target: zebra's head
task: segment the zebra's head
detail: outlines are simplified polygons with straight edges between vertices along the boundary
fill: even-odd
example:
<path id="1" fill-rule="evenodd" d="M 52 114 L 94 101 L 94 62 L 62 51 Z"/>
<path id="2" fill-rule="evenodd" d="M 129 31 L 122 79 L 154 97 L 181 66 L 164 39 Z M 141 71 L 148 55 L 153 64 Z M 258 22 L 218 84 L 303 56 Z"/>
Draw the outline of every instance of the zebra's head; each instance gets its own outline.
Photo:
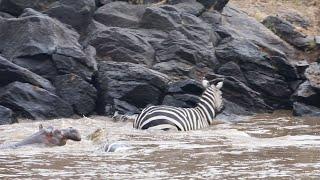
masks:
<path id="1" fill-rule="evenodd" d="M 211 83 L 207 80 L 206 79 L 202 80 L 202 85 L 206 88 L 205 93 L 205 94 L 209 94 L 212 99 L 214 103 L 214 109 L 218 112 L 220 112 L 223 108 L 223 101 L 221 88 L 223 87 L 223 81 L 220 81 Z"/>

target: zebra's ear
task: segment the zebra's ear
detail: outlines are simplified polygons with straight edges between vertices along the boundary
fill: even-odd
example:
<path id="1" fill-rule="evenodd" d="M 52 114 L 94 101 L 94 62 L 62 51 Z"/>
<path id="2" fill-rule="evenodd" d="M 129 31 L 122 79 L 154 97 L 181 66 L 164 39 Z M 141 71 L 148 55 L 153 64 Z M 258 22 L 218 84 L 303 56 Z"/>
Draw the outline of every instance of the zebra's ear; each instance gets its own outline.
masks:
<path id="1" fill-rule="evenodd" d="M 202 79 L 202 84 L 204 88 L 208 88 L 210 85 L 209 81 L 205 79 L 203 81 Z"/>
<path id="2" fill-rule="evenodd" d="M 221 89 L 223 86 L 223 81 L 221 81 L 216 84 L 216 88 Z"/>

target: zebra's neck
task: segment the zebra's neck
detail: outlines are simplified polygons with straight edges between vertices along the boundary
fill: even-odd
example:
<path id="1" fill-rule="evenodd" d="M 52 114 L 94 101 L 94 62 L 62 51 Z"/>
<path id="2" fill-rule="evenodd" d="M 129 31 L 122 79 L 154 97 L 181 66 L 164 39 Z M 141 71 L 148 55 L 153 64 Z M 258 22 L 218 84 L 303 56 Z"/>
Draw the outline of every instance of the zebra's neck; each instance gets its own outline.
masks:
<path id="1" fill-rule="evenodd" d="M 214 92 L 211 88 L 207 88 L 207 89 L 202 95 L 198 104 L 196 108 L 199 109 L 199 112 L 200 110 L 202 115 L 203 113 L 203 121 L 204 121 L 208 122 L 209 126 L 211 124 L 216 114 L 215 109 L 215 101 L 214 103 L 215 98 L 213 94 Z"/>

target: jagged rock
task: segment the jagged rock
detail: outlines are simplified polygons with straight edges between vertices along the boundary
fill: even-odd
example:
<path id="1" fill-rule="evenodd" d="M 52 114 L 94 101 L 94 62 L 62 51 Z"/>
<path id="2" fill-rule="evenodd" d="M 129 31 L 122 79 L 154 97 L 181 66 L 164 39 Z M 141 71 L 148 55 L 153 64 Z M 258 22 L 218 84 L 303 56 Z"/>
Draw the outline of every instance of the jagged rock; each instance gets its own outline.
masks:
<path id="1" fill-rule="evenodd" d="M 320 94 L 317 94 L 316 92 L 311 86 L 309 81 L 305 81 L 304 83 L 300 84 L 298 88 L 297 88 L 295 92 L 292 96 L 292 100 L 295 101 L 301 102 L 305 104 L 315 106 L 320 107 Z"/>
<path id="2" fill-rule="evenodd" d="M 72 106 L 74 110 L 74 112 L 80 115 L 89 115 L 93 113 L 95 109 L 95 105 L 97 97 L 97 90 L 90 84 L 84 80 L 80 77 L 74 74 L 67 74 L 65 75 L 57 76 L 54 81 L 54 84 L 56 88 L 57 95 L 60 97 Z"/>
<path id="3" fill-rule="evenodd" d="M 81 32 L 83 32 L 86 28 L 91 20 L 96 7 L 95 2 L 95 0 L 76 0 L 78 1 L 70 0 L 59 0 L 50 5 L 44 12 L 50 16 L 55 18 L 64 23 L 70 25 L 77 30 Z"/>
<path id="4" fill-rule="evenodd" d="M 3 106 L 0 105 L 0 125 L 2 125 L 16 123 L 17 121 L 13 114 L 12 110 Z"/>
<path id="5" fill-rule="evenodd" d="M 188 108 L 195 107 L 199 101 L 199 96 L 190 94 L 174 94 L 172 95 L 167 95 L 165 96 L 163 101 L 162 104 L 165 105 L 171 106 L 178 107 Z"/>
<path id="6" fill-rule="evenodd" d="M 117 1 L 116 2 L 112 2 L 105 5 L 101 7 L 95 12 L 94 17 L 95 20 L 107 26 L 115 27 L 119 27 L 136 28 L 139 26 L 139 21 L 141 17 L 145 10 L 145 6 L 133 5 L 129 4 L 125 2 L 121 2 Z"/>
<path id="7" fill-rule="evenodd" d="M 229 1 L 230 0 L 197 0 L 199 3 L 203 4 L 206 9 L 213 9 L 218 11 L 222 11 L 223 9 Z"/>
<path id="8" fill-rule="evenodd" d="M 211 27 L 219 34 L 221 38 L 226 39 L 245 39 L 256 45 L 259 50 L 271 56 L 276 56 L 285 57 L 290 60 L 296 60 L 296 50 L 291 46 L 255 19 L 249 16 L 244 12 L 228 4 L 223 11 L 223 15 L 217 14 L 214 11 L 212 16 L 217 16 L 218 23 L 216 20 L 212 22 L 207 20 L 209 18 L 204 18 L 209 15 L 207 15 L 203 18 L 207 23 L 211 24 Z M 206 12 L 210 14 L 212 12 Z M 218 19 L 221 18 L 221 20 Z"/>
<path id="9" fill-rule="evenodd" d="M 180 17 L 181 11 L 176 8 L 176 7 L 169 5 L 163 5 L 159 7 L 147 7 L 141 19 L 141 26 L 144 28 L 152 28 L 167 31 L 174 30 L 180 26 L 181 26 L 182 20 L 181 15 Z"/>
<path id="10" fill-rule="evenodd" d="M 182 0 L 178 1 L 168 1 L 170 2 L 168 3 L 173 5 L 182 11 L 188 13 L 195 15 L 200 15 L 204 10 L 204 6 L 200 3 L 196 1 L 198 0 Z"/>
<path id="11" fill-rule="evenodd" d="M 315 62 L 311 64 L 310 65 L 307 69 L 306 68 L 305 75 L 306 77 L 309 81 L 312 88 L 313 88 L 320 93 L 320 64 L 319 62 Z"/>
<path id="12" fill-rule="evenodd" d="M 309 63 L 305 60 L 303 61 L 298 61 L 294 63 L 294 65 L 297 70 L 297 72 L 300 78 L 305 80 L 306 79 L 305 74 L 304 75 L 306 69 L 309 67 Z"/>
<path id="13" fill-rule="evenodd" d="M 287 10 L 279 11 L 281 12 L 277 15 L 281 18 L 284 19 L 292 24 L 299 26 L 306 29 L 307 28 L 310 26 L 310 20 L 305 17 L 304 18 L 301 14 L 300 15 L 298 11 L 289 11 L 286 9 Z"/>
<path id="14" fill-rule="evenodd" d="M 111 27 L 113 28 L 108 28 L 101 32 L 96 33 L 90 37 L 89 43 L 96 48 L 97 52 L 97 56 L 102 60 L 109 60 L 119 62 L 126 62 L 139 63 L 149 65 L 153 62 L 154 56 L 154 50 L 152 46 L 144 39 L 137 33 L 128 29 L 119 28 Z"/>
<path id="15" fill-rule="evenodd" d="M 122 102 L 126 102 L 126 106 L 131 105 L 130 109 L 133 109 L 132 106 L 136 107 L 137 109 L 141 108 L 145 108 L 149 104 L 159 104 L 163 98 L 169 79 L 166 75 L 149 69 L 142 65 L 135 64 L 124 62 L 100 62 L 98 67 L 98 71 L 96 77 L 96 86 L 98 90 L 99 94 L 98 101 L 98 108 L 99 113 L 104 114 L 113 114 L 113 111 L 116 110 L 123 113 L 129 113 L 127 112 L 122 112 L 123 106 L 118 107 L 119 104 L 115 104 L 115 100 L 119 100 L 118 103 L 123 104 Z"/>
<path id="16" fill-rule="evenodd" d="M 41 11 L 42 10 L 46 9 L 51 4 L 58 0 L 3 0 L 1 1 L 0 2 L 0 11 L 3 11 L 9 13 L 13 15 L 18 16 L 22 13 L 25 8 L 30 8 Z"/>
<path id="17" fill-rule="evenodd" d="M 9 14 L 4 12 L 0 12 L 0 17 L 3 18 L 13 18 L 15 17 Z"/>
<path id="18" fill-rule="evenodd" d="M 234 62 L 230 61 L 231 62 L 228 62 L 224 64 L 218 69 L 217 73 L 225 76 L 229 76 L 233 77 L 246 84 L 247 83 L 246 79 L 239 66 Z"/>
<path id="19" fill-rule="evenodd" d="M 70 73 L 75 73 L 86 79 L 90 80 L 94 69 L 94 62 L 91 62 L 93 58 L 88 58 L 84 48 L 79 43 L 79 34 L 72 30 L 67 28 L 64 24 L 45 15 L 30 9 L 26 9 L 24 14 L 21 15 L 21 17 L 12 19 L 0 19 L 0 40 L 1 38 L 0 50 L 3 56 L 14 62 L 38 73 L 49 78 L 54 75 L 56 70 L 59 74 Z M 47 70 L 40 70 L 38 66 L 43 66 Z M 33 65 L 27 63 L 31 61 Z M 21 62 L 25 60 L 28 62 Z M 81 70 L 78 69 L 82 66 Z"/>
<path id="20" fill-rule="evenodd" d="M 200 82 L 196 81 L 192 79 L 187 79 L 185 80 L 177 81 L 169 84 L 167 92 L 162 103 L 162 104 L 171 106 L 188 108 L 191 107 L 195 107 L 196 105 L 199 101 L 199 96 L 203 93 L 204 89 Z"/>
<path id="21" fill-rule="evenodd" d="M 201 95 L 204 90 L 204 88 L 201 83 L 195 80 L 191 79 L 186 79 L 188 80 L 177 81 L 169 84 L 168 88 L 167 93 L 172 94 L 186 94 Z"/>
<path id="22" fill-rule="evenodd" d="M 55 92 L 55 89 L 49 81 L 34 73 L 26 69 L 12 63 L 7 60 L 1 56 L 0 57 L 0 87 L 5 86 L 13 82 L 17 81 L 22 82 L 29 83 L 34 85 L 45 89 L 51 92 Z"/>
<path id="23" fill-rule="evenodd" d="M 269 105 L 277 108 L 280 107 L 290 107 L 291 105 L 289 98 L 292 93 L 290 86 L 285 77 L 295 77 L 297 74 L 287 75 L 283 76 L 284 72 L 280 72 L 283 68 L 289 66 L 289 65 L 282 62 L 275 63 L 269 59 L 273 57 L 268 57 L 268 54 L 262 52 L 258 46 L 248 40 L 240 39 L 234 39 L 234 40 L 221 43 L 216 49 L 216 55 L 220 61 L 224 62 L 228 62 L 232 61 L 238 64 L 245 77 L 247 81 L 247 85 L 257 92 L 261 93 L 261 95 Z M 286 69 L 286 72 L 292 72 Z"/>
<path id="24" fill-rule="evenodd" d="M 293 105 L 293 115 L 298 116 L 303 116 L 316 117 L 320 117 L 320 108 L 315 107 L 306 105 L 306 104 L 301 103 L 297 102 L 296 101 Z"/>
<path id="25" fill-rule="evenodd" d="M 14 82 L 0 89 L 0 104 L 9 108 L 14 111 L 15 114 L 19 117 L 41 120 L 62 117 L 70 117 L 73 113 L 72 107 L 67 103 L 63 100 L 54 94 L 46 90 L 30 84 L 18 82 Z"/>
<path id="26" fill-rule="evenodd" d="M 298 48 L 302 49 L 313 48 L 314 40 L 313 38 L 308 37 L 305 35 L 296 30 L 294 26 L 288 22 L 278 17 L 274 16 L 268 16 L 267 18 L 263 20 L 262 24 L 263 24 L 268 28 L 271 30 L 280 37 L 289 43 Z"/>
<path id="27" fill-rule="evenodd" d="M 38 54 L 40 55 L 28 56 L 24 56 L 16 58 L 12 60 L 13 63 L 25 68 L 45 78 L 50 80 L 54 77 L 58 75 L 58 72 L 53 61 L 52 62 L 52 58 L 50 55 L 42 54 Z"/>
<path id="28" fill-rule="evenodd" d="M 289 81 L 293 81 L 299 78 L 299 75 L 297 70 L 295 66 L 292 64 L 286 59 L 282 57 L 276 56 L 271 56 L 270 59 L 271 60 L 273 65 L 278 69 L 278 73 L 284 77 Z"/>

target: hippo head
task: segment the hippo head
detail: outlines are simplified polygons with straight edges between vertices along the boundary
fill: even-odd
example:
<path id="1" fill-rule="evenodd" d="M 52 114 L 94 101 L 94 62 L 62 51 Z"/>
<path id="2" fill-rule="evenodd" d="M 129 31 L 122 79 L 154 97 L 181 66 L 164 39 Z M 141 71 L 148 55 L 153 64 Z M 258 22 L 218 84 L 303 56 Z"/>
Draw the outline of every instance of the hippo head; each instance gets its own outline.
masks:
<path id="1" fill-rule="evenodd" d="M 81 141 L 81 136 L 78 130 L 75 129 L 71 127 L 68 128 L 64 129 L 61 130 L 61 132 L 62 136 L 66 138 L 67 139 L 69 139 L 75 141 Z"/>

